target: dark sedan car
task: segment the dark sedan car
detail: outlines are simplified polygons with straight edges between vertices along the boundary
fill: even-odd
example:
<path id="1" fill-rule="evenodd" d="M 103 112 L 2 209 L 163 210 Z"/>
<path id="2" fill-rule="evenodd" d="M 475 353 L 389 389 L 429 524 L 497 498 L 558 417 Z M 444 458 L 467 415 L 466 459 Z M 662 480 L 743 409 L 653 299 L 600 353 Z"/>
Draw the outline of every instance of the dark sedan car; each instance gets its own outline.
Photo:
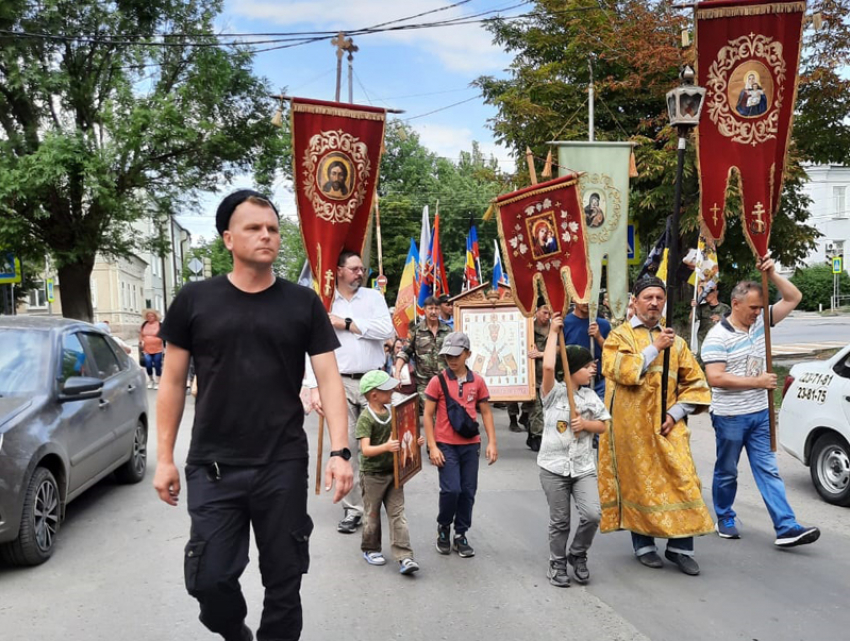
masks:
<path id="1" fill-rule="evenodd" d="M 50 558 L 67 503 L 113 471 L 122 482 L 137 483 L 145 476 L 148 414 L 144 372 L 111 338 L 90 324 L 66 319 L 0 316 L 0 553 L 6 562 L 17 565 L 36 565 Z"/>

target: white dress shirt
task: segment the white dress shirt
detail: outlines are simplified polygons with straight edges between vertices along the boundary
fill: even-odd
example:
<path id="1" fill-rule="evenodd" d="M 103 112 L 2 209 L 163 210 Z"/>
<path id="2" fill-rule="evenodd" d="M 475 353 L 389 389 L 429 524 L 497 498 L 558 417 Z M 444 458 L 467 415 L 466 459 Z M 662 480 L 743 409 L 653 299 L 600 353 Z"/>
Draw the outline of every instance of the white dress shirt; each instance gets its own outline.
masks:
<path id="1" fill-rule="evenodd" d="M 350 318 L 360 333 L 356 333 L 343 329 L 334 329 L 341 346 L 334 351 L 340 374 L 362 374 L 368 371 L 383 368 L 386 358 L 383 345 L 385 341 L 395 336 L 394 326 L 385 300 L 380 291 L 365 287 L 360 287 L 349 301 L 336 290 L 330 313 L 343 319 Z M 316 387 L 316 381 L 308 358 L 305 380 L 307 387 Z"/>

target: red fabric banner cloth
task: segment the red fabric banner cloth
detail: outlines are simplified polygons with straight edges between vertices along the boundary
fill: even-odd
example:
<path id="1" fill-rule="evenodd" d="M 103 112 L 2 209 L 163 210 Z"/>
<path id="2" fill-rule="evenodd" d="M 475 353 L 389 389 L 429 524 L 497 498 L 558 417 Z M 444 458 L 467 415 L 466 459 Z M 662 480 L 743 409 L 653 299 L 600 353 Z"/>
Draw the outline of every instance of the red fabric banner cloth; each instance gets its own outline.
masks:
<path id="1" fill-rule="evenodd" d="M 573 173 L 562 177 L 498 197 L 494 202 L 497 213 L 498 227 L 515 302 L 525 316 L 530 316 L 535 312 L 537 297 L 536 282 L 552 311 L 566 313 L 570 299 L 586 302 L 591 282 L 584 215 L 577 192 L 578 175 Z"/>
<path id="2" fill-rule="evenodd" d="M 385 128 L 386 113 L 384 109 L 349 104 L 294 98 L 291 104 L 293 160 L 296 201 L 306 253 L 323 302 L 329 310 L 333 299 L 337 259 L 343 250 L 363 252 L 378 175 Z"/>
<path id="3" fill-rule="evenodd" d="M 785 158 L 792 125 L 801 42 L 802 24 L 806 3 L 799 0 L 709 0 L 696 5 L 696 37 L 699 81 L 707 90 L 697 135 L 700 188 L 700 216 L 714 240 L 722 241 L 725 231 L 725 198 L 731 170 L 739 172 L 743 209 L 743 225 L 747 241 L 758 256 L 767 255 L 772 220 L 779 208 L 782 189 Z"/>

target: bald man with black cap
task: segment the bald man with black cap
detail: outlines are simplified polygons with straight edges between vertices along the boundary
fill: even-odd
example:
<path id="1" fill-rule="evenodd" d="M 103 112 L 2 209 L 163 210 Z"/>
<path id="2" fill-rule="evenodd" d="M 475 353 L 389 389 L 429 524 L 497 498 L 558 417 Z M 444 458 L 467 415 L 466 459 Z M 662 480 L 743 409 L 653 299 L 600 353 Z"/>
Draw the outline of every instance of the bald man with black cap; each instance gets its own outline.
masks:
<path id="1" fill-rule="evenodd" d="M 191 531 L 185 550 L 184 571 L 187 591 L 200 602 L 200 622 L 227 641 L 251 641 L 254 633 L 245 625 L 247 606 L 238 581 L 248 562 L 249 532 L 253 528 L 266 596 L 258 635 L 260 639 L 299 640 L 302 626 L 300 584 L 309 564 L 308 542 L 314 524 L 307 513 L 308 450 L 299 391 L 308 355 L 324 402 L 332 449 L 325 475 L 326 491 L 335 485 L 334 502 L 341 500 L 352 486 L 345 397 L 334 354 L 339 344 L 323 305 L 313 291 L 276 277 L 272 268 L 280 247 L 279 213 L 266 196 L 251 190 L 241 190 L 227 196 L 216 211 L 216 226 L 233 258 L 233 270 L 229 274 L 185 285 L 172 303 L 159 335 L 170 343 L 157 401 L 157 467 L 153 485 L 163 501 L 175 507 L 181 490 L 180 475 L 174 461 L 174 447 L 185 403 L 185 384 L 190 357 L 194 359 L 198 388 L 192 436 L 185 471 Z"/>

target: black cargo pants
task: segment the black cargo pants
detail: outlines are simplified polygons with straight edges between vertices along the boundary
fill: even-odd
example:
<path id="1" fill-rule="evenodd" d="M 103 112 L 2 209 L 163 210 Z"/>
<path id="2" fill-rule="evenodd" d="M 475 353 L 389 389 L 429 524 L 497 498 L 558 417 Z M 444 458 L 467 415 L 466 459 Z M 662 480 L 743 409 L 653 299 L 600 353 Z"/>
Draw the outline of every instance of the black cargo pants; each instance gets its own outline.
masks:
<path id="1" fill-rule="evenodd" d="M 307 513 L 307 458 L 274 462 L 264 466 L 244 467 L 221 465 L 186 465 L 188 508 L 191 519 L 191 537 L 185 548 L 184 569 L 187 591 L 200 603 L 200 620 L 209 629 L 227 639 L 238 637 L 248 609 L 238 581 L 248 562 L 249 526 L 253 527 L 265 595 L 261 625 L 257 633 L 258 641 L 299 640 L 302 627 L 300 592 L 301 580 L 309 565 L 308 541 L 314 525 Z"/>

